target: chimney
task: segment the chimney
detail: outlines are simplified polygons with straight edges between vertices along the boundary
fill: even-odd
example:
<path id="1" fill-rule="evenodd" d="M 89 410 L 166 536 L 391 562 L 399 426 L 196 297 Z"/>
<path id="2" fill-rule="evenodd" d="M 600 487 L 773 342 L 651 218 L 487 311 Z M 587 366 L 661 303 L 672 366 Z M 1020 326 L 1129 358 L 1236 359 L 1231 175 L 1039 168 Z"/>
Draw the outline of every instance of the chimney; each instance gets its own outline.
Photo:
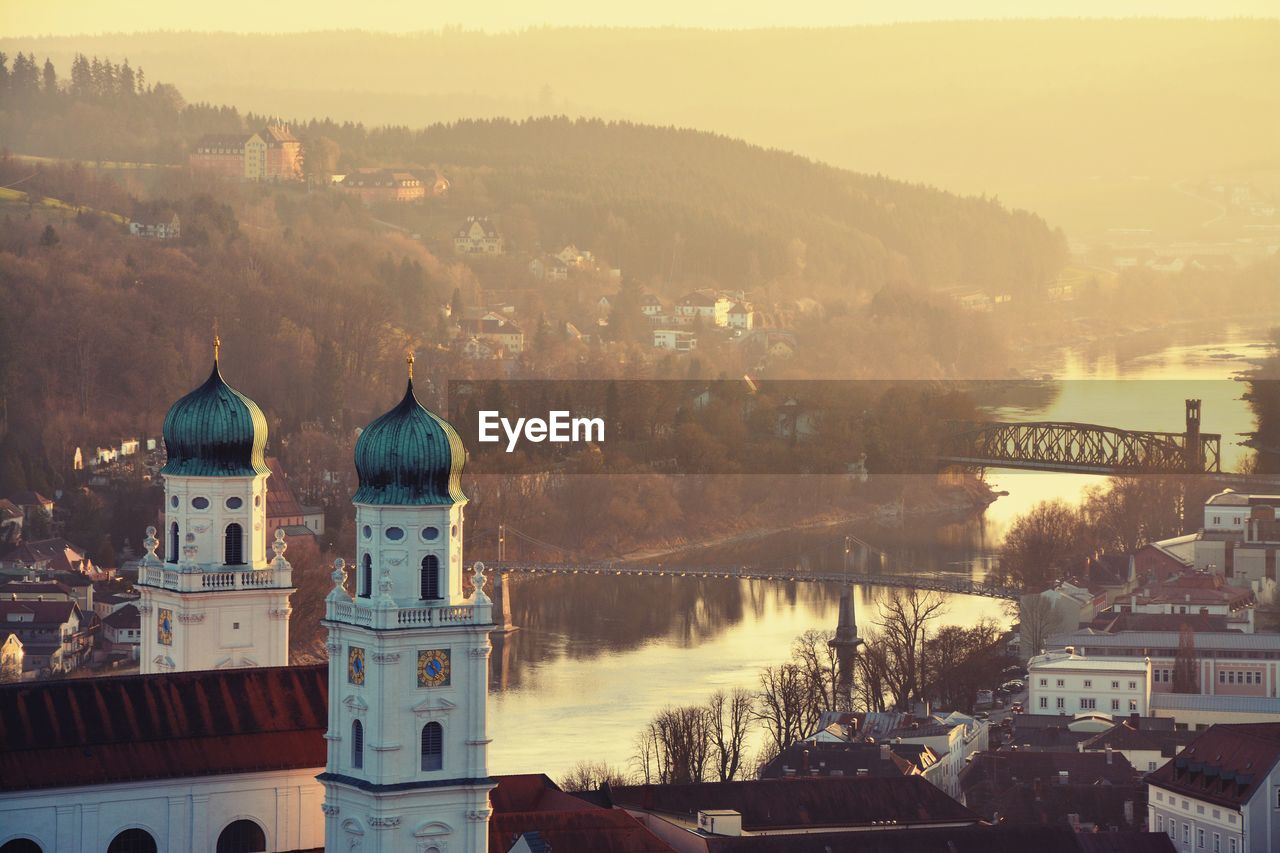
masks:
<path id="1" fill-rule="evenodd" d="M 886 761 L 890 759 L 890 753 L 891 749 L 888 743 L 880 745 L 880 755 L 881 759 Z"/>
<path id="2" fill-rule="evenodd" d="M 802 758 L 801 771 L 806 774 L 810 768 L 810 753 L 807 748 L 802 751 Z"/>
<path id="3" fill-rule="evenodd" d="M 1129 727 L 1136 731 L 1140 730 L 1140 722 L 1141 718 L 1139 712 L 1131 712 L 1129 716 Z"/>
<path id="4" fill-rule="evenodd" d="M 1108 744 L 1105 748 L 1106 763 L 1109 765 L 1113 764 L 1113 752 L 1112 747 Z"/>
<path id="5" fill-rule="evenodd" d="M 1060 784 L 1064 785 L 1069 783 L 1069 771 L 1065 770 L 1060 770 L 1058 775 Z"/>
<path id="6" fill-rule="evenodd" d="M 1124 802 L 1124 818 L 1127 825 L 1134 825 L 1134 803 L 1131 799 Z"/>

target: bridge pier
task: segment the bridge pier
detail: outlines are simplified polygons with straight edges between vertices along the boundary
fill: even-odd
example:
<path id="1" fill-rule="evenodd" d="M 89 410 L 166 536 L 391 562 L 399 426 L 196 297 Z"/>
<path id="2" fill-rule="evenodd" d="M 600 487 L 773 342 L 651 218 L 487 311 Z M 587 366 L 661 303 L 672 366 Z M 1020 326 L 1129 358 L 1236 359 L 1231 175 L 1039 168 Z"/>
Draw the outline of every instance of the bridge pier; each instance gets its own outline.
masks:
<path id="1" fill-rule="evenodd" d="M 511 614 L 510 589 L 505 579 L 505 573 L 496 569 L 493 573 L 493 584 L 492 609 L 494 621 L 496 626 L 490 635 L 507 634 L 516 630 L 518 626 L 514 625 Z"/>

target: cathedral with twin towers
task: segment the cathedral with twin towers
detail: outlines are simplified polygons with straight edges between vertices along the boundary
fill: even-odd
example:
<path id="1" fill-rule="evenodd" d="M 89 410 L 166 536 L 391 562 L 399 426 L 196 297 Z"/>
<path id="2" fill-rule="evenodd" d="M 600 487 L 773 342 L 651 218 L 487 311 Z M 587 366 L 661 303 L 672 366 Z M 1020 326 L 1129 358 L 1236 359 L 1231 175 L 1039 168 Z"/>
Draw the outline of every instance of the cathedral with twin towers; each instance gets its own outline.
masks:
<path id="1" fill-rule="evenodd" d="M 223 380 L 215 342 L 213 369 L 203 383 L 171 406 L 162 425 L 165 445 L 163 528 L 149 528 L 137 582 L 142 622 L 141 675 L 69 681 L 20 699 L 67 714 L 67 724 L 34 729 L 13 786 L 0 784 L 0 846 L 24 851 L 295 850 L 486 853 L 492 779 L 487 768 L 486 706 L 492 608 L 479 574 L 469 596 L 463 587 L 464 496 L 460 480 L 466 453 L 456 430 L 415 398 L 410 355 L 407 386 L 401 401 L 361 431 L 355 449 L 355 565 L 336 561 L 325 606 L 328 665 L 289 667 L 289 623 L 293 576 L 282 531 L 267 541 L 267 421 L 258 405 Z M 72 773 L 45 766 L 46 759 L 79 747 L 87 757 Z"/>

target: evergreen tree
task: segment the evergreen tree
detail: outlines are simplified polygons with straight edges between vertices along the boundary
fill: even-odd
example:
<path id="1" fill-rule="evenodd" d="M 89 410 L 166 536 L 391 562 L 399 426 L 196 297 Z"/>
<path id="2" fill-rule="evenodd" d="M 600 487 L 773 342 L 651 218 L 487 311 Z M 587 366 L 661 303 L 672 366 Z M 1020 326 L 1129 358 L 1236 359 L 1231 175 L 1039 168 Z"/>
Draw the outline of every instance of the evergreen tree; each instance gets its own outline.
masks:
<path id="1" fill-rule="evenodd" d="M 57 246 L 60 242 L 60 237 L 51 224 L 45 226 L 40 238 L 40 245 L 46 247 L 52 247 Z"/>
<path id="2" fill-rule="evenodd" d="M 46 59 L 43 69 L 43 93 L 46 98 L 53 98 L 57 96 L 58 92 L 58 84 L 56 70 L 51 60 Z"/>
<path id="3" fill-rule="evenodd" d="M 1194 634 L 1188 624 L 1184 623 L 1180 630 L 1179 647 L 1175 657 L 1173 677 L 1173 693 L 1196 694 L 1200 692 L 1199 679 L 1199 663 L 1195 645 Z"/>

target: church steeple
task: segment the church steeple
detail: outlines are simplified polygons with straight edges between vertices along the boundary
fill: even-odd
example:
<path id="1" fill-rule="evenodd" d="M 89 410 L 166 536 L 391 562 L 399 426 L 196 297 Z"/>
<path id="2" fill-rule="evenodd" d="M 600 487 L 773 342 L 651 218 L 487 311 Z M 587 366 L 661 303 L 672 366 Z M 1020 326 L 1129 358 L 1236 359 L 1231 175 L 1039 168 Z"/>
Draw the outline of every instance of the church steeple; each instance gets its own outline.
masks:
<path id="1" fill-rule="evenodd" d="M 224 382 L 218 364 L 220 342 L 215 332 L 213 340 L 214 361 L 207 381 L 174 403 L 164 419 L 163 434 L 168 459 L 161 471 L 165 486 L 164 520 L 158 538 L 153 527 L 148 529 L 149 550 L 139 570 L 140 610 L 143 616 L 141 667 L 143 673 L 208 669 L 232 666 L 279 666 L 288 664 L 288 599 L 293 590 L 283 539 L 278 536 L 268 555 L 266 515 L 266 483 L 270 473 L 264 455 L 267 436 L 267 420 L 256 403 Z"/>
<path id="2" fill-rule="evenodd" d="M 325 774 L 326 849 L 377 851 L 447 850 L 451 853 L 487 853 L 488 791 L 495 786 L 487 771 L 486 707 L 491 606 L 483 591 L 484 576 L 474 576 L 472 596 L 464 595 L 462 572 L 463 512 L 466 501 L 459 482 L 466 454 L 453 427 L 421 405 L 414 394 L 411 355 L 406 359 L 409 376 L 402 400 L 363 431 L 354 450 L 359 487 L 353 500 L 356 508 L 356 555 L 354 595 L 345 591 L 345 565 L 339 560 L 326 606 L 330 668 L 329 755 Z"/>

